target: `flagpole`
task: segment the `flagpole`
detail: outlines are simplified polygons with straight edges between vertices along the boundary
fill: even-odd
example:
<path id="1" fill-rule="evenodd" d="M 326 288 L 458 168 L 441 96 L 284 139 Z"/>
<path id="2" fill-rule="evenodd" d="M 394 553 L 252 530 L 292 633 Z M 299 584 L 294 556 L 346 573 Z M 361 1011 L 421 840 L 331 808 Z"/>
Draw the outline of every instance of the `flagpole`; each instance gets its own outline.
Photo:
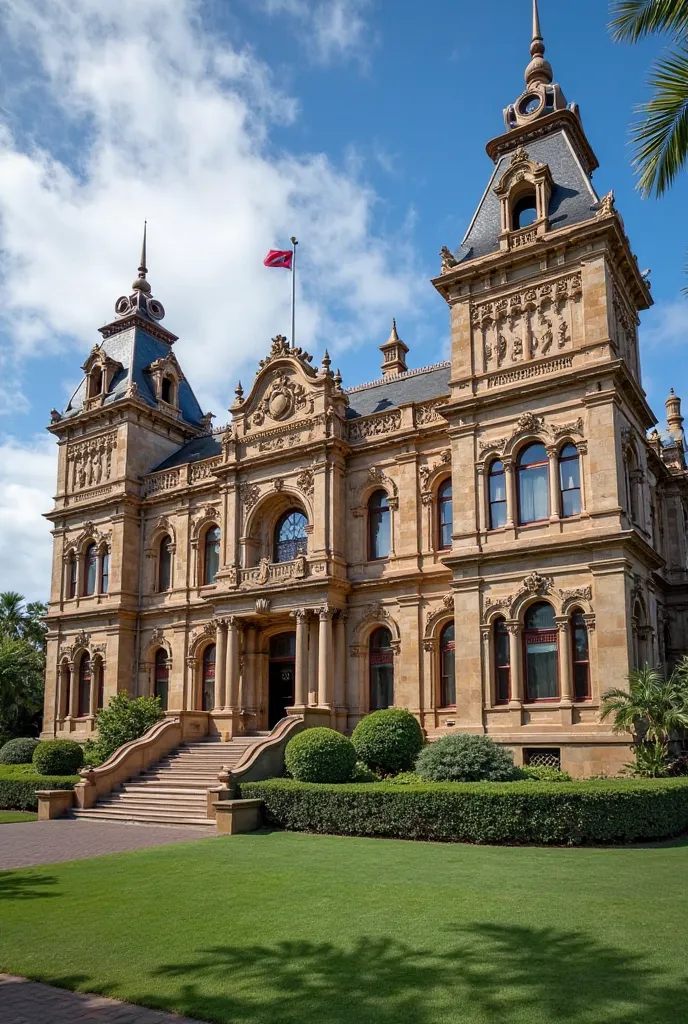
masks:
<path id="1" fill-rule="evenodd" d="M 293 235 L 291 241 L 293 249 L 292 272 L 292 284 L 291 307 L 291 347 L 295 348 L 295 311 L 296 289 L 296 247 L 299 243 Z"/>

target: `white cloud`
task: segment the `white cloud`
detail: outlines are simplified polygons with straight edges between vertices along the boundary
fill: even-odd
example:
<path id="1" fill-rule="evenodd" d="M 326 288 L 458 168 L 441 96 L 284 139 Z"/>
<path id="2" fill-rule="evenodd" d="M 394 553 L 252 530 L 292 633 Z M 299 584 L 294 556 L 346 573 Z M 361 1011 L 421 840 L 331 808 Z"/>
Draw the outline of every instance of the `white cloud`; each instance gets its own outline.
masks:
<path id="1" fill-rule="evenodd" d="M 369 0 L 260 0 L 268 14 L 284 14 L 294 17 L 299 24 L 300 35 L 306 27 L 308 50 L 316 62 L 328 63 L 337 57 L 362 56 L 370 40 L 370 28 L 363 15 L 369 6 Z"/>
<path id="2" fill-rule="evenodd" d="M 56 484 L 57 453 L 54 439 L 40 434 L 27 444 L 9 438 L 0 443 L 0 591 L 12 590 L 20 592 L 28 599 L 48 600 L 50 587 L 52 541 L 49 522 L 43 518 L 43 513 L 51 508 Z"/>
<path id="3" fill-rule="evenodd" d="M 684 347 L 688 336 L 688 300 L 683 299 L 672 302 L 660 304 L 653 308 L 645 315 L 643 326 L 641 330 L 641 341 L 644 347 L 651 350 L 661 347 L 665 350 L 680 345 Z"/>
<path id="4" fill-rule="evenodd" d="M 383 335 L 390 316 L 414 310 L 422 279 L 413 273 L 408 237 L 375 237 L 372 224 L 377 198 L 350 167 L 338 169 L 321 152 L 299 157 L 273 150 L 270 135 L 273 123 L 290 124 L 298 115 L 298 104 L 275 87 L 269 68 L 247 50 L 237 51 L 218 34 L 204 32 L 194 0 L 118 0 L 117 4 L 88 0 L 0 0 L 9 40 L 34 56 L 53 117 L 40 122 L 54 125 L 54 137 L 41 136 L 30 149 L 5 127 L 0 129 L 0 248 L 4 249 L 0 290 L 0 310 L 13 357 L 74 347 L 75 366 L 98 337 L 96 327 L 111 318 L 115 299 L 128 289 L 135 270 L 142 220 L 149 219 L 149 275 L 155 294 L 167 307 L 166 325 L 181 336 L 176 353 L 203 401 L 223 418 L 239 367 L 266 354 L 272 334 L 289 329 L 289 280 L 287 272 L 264 269 L 261 260 L 270 246 L 284 246 L 292 232 L 300 239 L 299 344 L 332 350 Z M 72 167 L 57 156 L 66 150 L 65 138 L 73 142 L 79 159 Z M 339 23 L 340 0 L 328 6 L 333 40 Z"/>

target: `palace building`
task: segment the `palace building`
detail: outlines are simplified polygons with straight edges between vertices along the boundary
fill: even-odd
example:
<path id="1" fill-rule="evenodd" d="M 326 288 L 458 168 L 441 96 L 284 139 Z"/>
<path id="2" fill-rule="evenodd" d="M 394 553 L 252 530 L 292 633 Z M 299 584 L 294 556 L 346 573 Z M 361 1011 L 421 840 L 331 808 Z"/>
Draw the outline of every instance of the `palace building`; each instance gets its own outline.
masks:
<path id="1" fill-rule="evenodd" d="M 648 283 L 633 253 L 612 193 L 600 198 L 590 180 L 598 164 L 576 105 L 567 102 L 546 58 L 537 12 L 524 93 L 505 111 L 505 131 L 486 146 L 492 165 L 484 194 L 459 249 L 441 248 L 441 268 L 432 285 L 448 309 L 451 361 L 407 370 L 408 348 L 393 325 L 377 381 L 348 387 L 325 353 L 319 365 L 280 335 L 273 340 L 249 390 L 237 387 L 229 425 L 215 430 L 193 395 L 147 277 L 145 243 L 137 278 L 83 364 L 84 378 L 63 413 L 53 411 L 50 428 L 59 446 L 52 578 L 43 736 L 89 738 L 97 709 L 118 691 L 158 695 L 169 713 L 205 715 L 207 732 L 225 737 L 271 729 L 287 713 L 349 732 L 369 711 L 394 705 L 410 708 L 430 739 L 451 732 L 485 733 L 513 750 L 517 763 L 547 757 L 575 775 L 616 772 L 629 757 L 629 737 L 615 736 L 599 716 L 600 694 L 646 662 L 668 670 L 688 649 L 688 479 L 680 399 L 671 391 L 665 428 L 659 432 L 640 380 L 638 313 L 653 304 Z"/>

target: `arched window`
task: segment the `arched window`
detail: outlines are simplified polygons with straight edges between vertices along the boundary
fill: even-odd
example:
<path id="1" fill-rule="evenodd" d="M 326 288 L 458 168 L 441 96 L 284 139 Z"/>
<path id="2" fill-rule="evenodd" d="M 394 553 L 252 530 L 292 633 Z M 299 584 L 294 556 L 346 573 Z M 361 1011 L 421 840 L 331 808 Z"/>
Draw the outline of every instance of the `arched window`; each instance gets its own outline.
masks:
<path id="1" fill-rule="evenodd" d="M 387 558 L 391 550 L 391 529 L 390 512 L 387 494 L 382 490 L 378 490 L 370 498 L 368 504 L 368 543 L 369 547 L 368 556 L 370 560 L 375 560 Z"/>
<path id="2" fill-rule="evenodd" d="M 101 393 L 103 384 L 103 375 L 101 367 L 94 367 L 90 376 L 90 384 L 89 397 L 92 398 L 97 396 Z"/>
<path id="3" fill-rule="evenodd" d="M 505 527 L 507 520 L 506 482 L 504 465 L 500 460 L 492 461 L 488 474 L 489 494 L 489 524 L 491 529 L 495 529 Z"/>
<path id="4" fill-rule="evenodd" d="M 579 515 L 582 509 L 581 496 L 580 459 L 577 448 L 572 444 L 566 444 L 559 455 L 559 466 L 561 501 L 561 514 L 563 518 Z"/>
<path id="5" fill-rule="evenodd" d="M 167 653 L 164 649 L 160 648 L 156 653 L 155 657 L 154 678 L 154 696 L 160 699 L 161 703 L 162 709 L 166 711 L 168 707 L 169 673 L 169 665 Z"/>
<path id="6" fill-rule="evenodd" d="M 162 378 L 161 393 L 161 397 L 163 401 L 169 404 L 174 404 L 175 398 L 175 381 L 170 377 L 166 376 Z"/>
<path id="7" fill-rule="evenodd" d="M 453 621 L 443 628 L 440 638 L 440 707 L 456 707 L 455 647 L 455 627 Z"/>
<path id="8" fill-rule="evenodd" d="M 210 644 L 204 651 L 202 663 L 202 710 L 207 711 L 213 711 L 215 702 L 215 680 L 216 658 L 216 648 L 214 644 Z"/>
<path id="9" fill-rule="evenodd" d="M 519 523 L 525 524 L 547 520 L 550 515 L 549 492 L 549 460 L 544 444 L 534 443 L 525 448 L 519 457 L 518 466 L 518 483 Z"/>
<path id="10" fill-rule="evenodd" d="M 98 561 L 96 543 L 92 543 L 86 548 L 85 555 L 84 578 L 84 586 L 83 591 L 85 596 L 90 596 L 96 593 L 97 567 Z"/>
<path id="11" fill-rule="evenodd" d="M 214 583 L 220 564 L 220 539 L 221 535 L 219 527 L 215 526 L 211 526 L 206 532 L 204 546 L 204 564 L 203 581 L 204 585 L 209 585 Z"/>
<path id="12" fill-rule="evenodd" d="M 107 548 L 103 548 L 101 555 L 100 588 L 100 592 L 107 595 L 109 583 L 109 552 Z"/>
<path id="13" fill-rule="evenodd" d="M 172 575 L 172 541 L 169 535 L 164 535 L 160 541 L 159 545 L 158 568 L 158 589 L 160 593 L 171 589 Z"/>
<path id="14" fill-rule="evenodd" d="M 71 599 L 75 598 L 77 593 L 77 580 L 78 562 L 75 553 L 72 553 L 69 560 L 68 569 L 69 573 L 68 582 L 68 597 Z"/>
<path id="15" fill-rule="evenodd" d="M 79 667 L 78 686 L 78 716 L 82 717 L 90 714 L 92 672 L 90 656 L 85 652 L 81 658 Z"/>
<path id="16" fill-rule="evenodd" d="M 559 696 L 558 667 L 558 633 L 552 606 L 545 602 L 539 602 L 528 609 L 525 619 L 524 640 L 524 657 L 526 673 L 526 697 L 527 701 L 554 700 Z"/>
<path id="17" fill-rule="evenodd" d="M 506 620 L 502 617 L 495 619 L 494 631 L 495 693 L 496 704 L 508 704 L 511 698 L 511 682 L 510 641 Z"/>
<path id="18" fill-rule="evenodd" d="M 388 708 L 394 705 L 394 675 L 392 641 L 391 632 L 386 628 L 382 627 L 375 630 L 370 638 L 369 647 L 370 695 L 370 711 L 374 711 Z"/>
<path id="19" fill-rule="evenodd" d="M 440 486 L 438 490 L 438 545 L 440 549 L 446 550 L 452 548 L 453 518 L 452 485 L 452 478 L 448 478 Z"/>
<path id="20" fill-rule="evenodd" d="M 573 655 L 574 685 L 575 701 L 582 701 L 590 698 L 589 635 L 583 613 L 579 610 L 575 610 L 572 616 L 572 635 Z"/>
<path id="21" fill-rule="evenodd" d="M 274 561 L 278 563 L 291 561 L 307 553 L 307 534 L 306 529 L 308 524 L 306 516 L 299 509 L 291 509 L 280 517 L 276 525 L 274 540 Z"/>
<path id="22" fill-rule="evenodd" d="M 98 659 L 95 664 L 95 670 L 97 673 L 97 710 L 104 708 L 104 664 L 102 659 Z"/>
<path id="23" fill-rule="evenodd" d="M 514 203 L 512 214 L 512 230 L 517 230 L 522 229 L 531 225 L 537 220 L 537 204 L 535 192 L 533 192 L 520 198 Z"/>

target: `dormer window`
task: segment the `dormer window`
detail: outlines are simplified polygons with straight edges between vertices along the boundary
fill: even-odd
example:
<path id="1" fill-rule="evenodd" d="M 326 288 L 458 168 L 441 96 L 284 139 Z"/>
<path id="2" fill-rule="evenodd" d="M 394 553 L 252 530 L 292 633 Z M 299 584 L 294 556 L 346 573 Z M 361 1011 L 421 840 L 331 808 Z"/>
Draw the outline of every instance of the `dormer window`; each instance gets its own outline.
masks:
<path id="1" fill-rule="evenodd" d="M 531 226 L 538 218 L 537 201 L 535 191 L 522 197 L 515 202 L 512 211 L 512 230 L 516 231 Z"/>
<path id="2" fill-rule="evenodd" d="M 103 375 L 102 368 L 96 365 L 91 372 L 90 380 L 89 397 L 94 398 L 101 394 L 103 385 Z"/>
<path id="3" fill-rule="evenodd" d="M 168 404 L 175 405 L 175 382 L 171 377 L 165 376 L 162 381 L 161 392 L 161 399 Z"/>
<path id="4" fill-rule="evenodd" d="M 504 250 L 533 243 L 548 230 L 549 205 L 553 187 L 553 179 L 548 165 L 532 161 L 522 145 L 513 151 L 508 165 L 494 191 L 499 199 L 501 211 L 501 224 L 500 245 Z"/>

